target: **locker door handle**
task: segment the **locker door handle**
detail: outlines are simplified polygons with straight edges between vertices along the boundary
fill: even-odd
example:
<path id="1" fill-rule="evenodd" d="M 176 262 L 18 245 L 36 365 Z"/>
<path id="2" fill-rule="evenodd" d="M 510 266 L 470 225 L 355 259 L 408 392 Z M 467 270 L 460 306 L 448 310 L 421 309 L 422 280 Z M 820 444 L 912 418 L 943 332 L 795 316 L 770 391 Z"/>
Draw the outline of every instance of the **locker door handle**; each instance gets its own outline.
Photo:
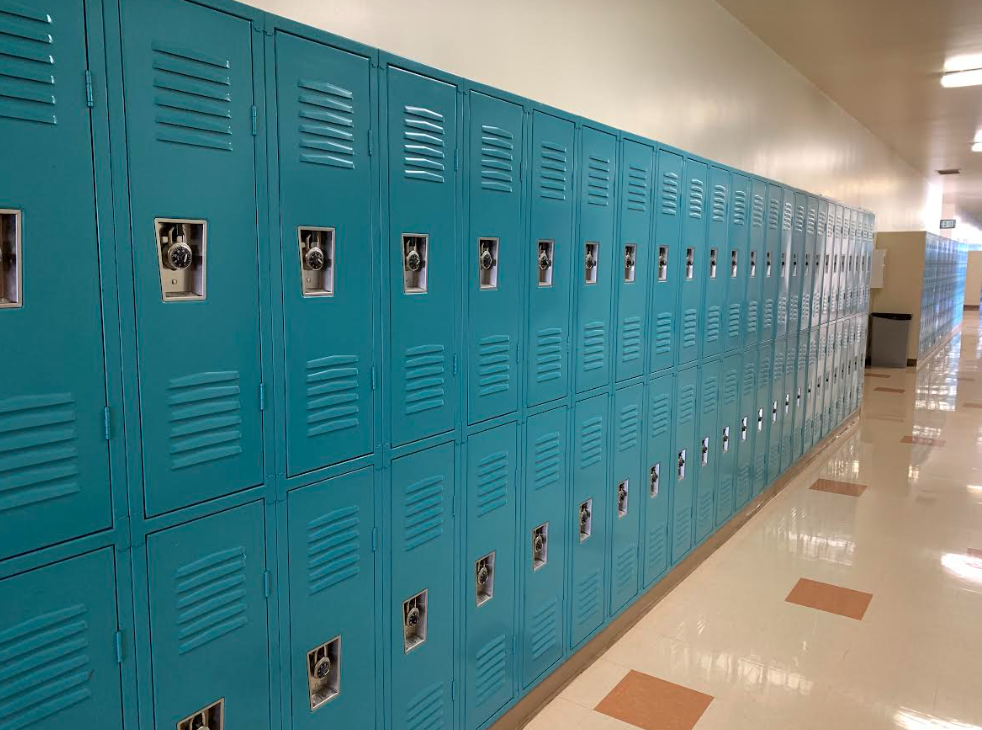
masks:
<path id="1" fill-rule="evenodd" d="M 686 454 L 686 450 L 684 449 L 678 452 L 677 466 L 678 480 L 681 482 L 685 477 Z"/>

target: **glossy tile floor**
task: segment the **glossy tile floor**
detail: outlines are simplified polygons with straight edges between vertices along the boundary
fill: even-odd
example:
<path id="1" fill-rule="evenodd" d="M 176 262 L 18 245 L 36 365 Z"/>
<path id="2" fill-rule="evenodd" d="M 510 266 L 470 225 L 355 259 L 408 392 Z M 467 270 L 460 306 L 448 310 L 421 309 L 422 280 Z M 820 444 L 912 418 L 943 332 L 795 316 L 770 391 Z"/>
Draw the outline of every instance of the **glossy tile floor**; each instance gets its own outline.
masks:
<path id="1" fill-rule="evenodd" d="M 860 424 L 797 478 L 532 720 L 528 730 L 691 730 L 881 730 L 978 730 L 982 725 L 982 377 L 978 314 L 967 312 L 961 332 L 916 370 L 875 369 L 868 379 Z M 811 487 L 818 479 L 865 485 L 866 489 Z"/>

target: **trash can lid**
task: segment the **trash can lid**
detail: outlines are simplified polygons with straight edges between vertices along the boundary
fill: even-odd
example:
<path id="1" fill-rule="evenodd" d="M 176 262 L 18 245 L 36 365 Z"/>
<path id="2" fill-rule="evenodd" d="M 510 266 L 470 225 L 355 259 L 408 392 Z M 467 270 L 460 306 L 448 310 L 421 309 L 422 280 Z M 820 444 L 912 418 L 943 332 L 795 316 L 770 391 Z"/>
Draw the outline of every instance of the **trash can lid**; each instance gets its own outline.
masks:
<path id="1" fill-rule="evenodd" d="M 893 320 L 912 320 L 912 315 L 908 313 L 875 312 L 873 312 L 871 316 Z"/>

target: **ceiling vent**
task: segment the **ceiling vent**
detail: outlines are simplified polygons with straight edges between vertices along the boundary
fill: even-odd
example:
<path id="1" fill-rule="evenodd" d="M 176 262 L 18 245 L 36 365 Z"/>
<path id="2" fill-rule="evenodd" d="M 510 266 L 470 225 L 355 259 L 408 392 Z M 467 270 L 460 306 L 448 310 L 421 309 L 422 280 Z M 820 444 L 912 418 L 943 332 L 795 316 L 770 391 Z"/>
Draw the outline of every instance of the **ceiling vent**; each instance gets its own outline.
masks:
<path id="1" fill-rule="evenodd" d="M 936 171 L 940 175 L 956 175 L 960 174 L 961 170 L 957 168 L 950 168 L 946 169 L 940 169 Z"/>

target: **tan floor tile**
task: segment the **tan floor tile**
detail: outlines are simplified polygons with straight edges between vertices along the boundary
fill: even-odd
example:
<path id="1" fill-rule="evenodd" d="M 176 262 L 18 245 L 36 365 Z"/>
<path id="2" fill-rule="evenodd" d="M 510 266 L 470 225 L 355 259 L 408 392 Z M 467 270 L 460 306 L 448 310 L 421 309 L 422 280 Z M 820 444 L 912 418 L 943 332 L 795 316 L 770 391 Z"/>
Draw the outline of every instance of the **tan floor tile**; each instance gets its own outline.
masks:
<path id="1" fill-rule="evenodd" d="M 786 601 L 792 603 L 855 619 L 861 621 L 873 597 L 871 594 L 813 580 L 801 578 L 788 595 Z"/>
<path id="2" fill-rule="evenodd" d="M 714 699 L 712 696 L 632 670 L 607 696 L 595 709 L 599 712 L 645 730 L 692 730 Z"/>
<path id="3" fill-rule="evenodd" d="M 867 488 L 865 484 L 852 483 L 822 478 L 814 482 L 810 488 L 811 490 L 835 493 L 840 495 L 856 497 L 860 497 Z"/>
<path id="4" fill-rule="evenodd" d="M 874 389 L 875 391 L 882 392 L 886 392 L 898 394 L 902 394 L 905 393 L 905 389 L 901 388 L 886 387 L 880 386 Z"/>
<path id="5" fill-rule="evenodd" d="M 963 404 L 965 408 L 976 409 L 982 409 L 982 403 L 972 402 L 967 402 Z"/>
<path id="6" fill-rule="evenodd" d="M 891 377 L 889 374 L 865 372 L 865 377 L 870 378 L 875 378 L 888 379 Z"/>
<path id="7" fill-rule="evenodd" d="M 982 559 L 982 549 L 974 548 L 967 548 L 967 554 L 973 557 Z"/>
<path id="8" fill-rule="evenodd" d="M 561 692 L 559 696 L 571 702 L 590 709 L 596 707 L 625 676 L 629 673 L 630 669 L 600 658 L 580 674 Z"/>
<path id="9" fill-rule="evenodd" d="M 918 436 L 905 436 L 901 439 L 901 443 L 919 445 L 923 445 L 937 447 L 942 447 L 946 445 L 944 440 Z"/>

